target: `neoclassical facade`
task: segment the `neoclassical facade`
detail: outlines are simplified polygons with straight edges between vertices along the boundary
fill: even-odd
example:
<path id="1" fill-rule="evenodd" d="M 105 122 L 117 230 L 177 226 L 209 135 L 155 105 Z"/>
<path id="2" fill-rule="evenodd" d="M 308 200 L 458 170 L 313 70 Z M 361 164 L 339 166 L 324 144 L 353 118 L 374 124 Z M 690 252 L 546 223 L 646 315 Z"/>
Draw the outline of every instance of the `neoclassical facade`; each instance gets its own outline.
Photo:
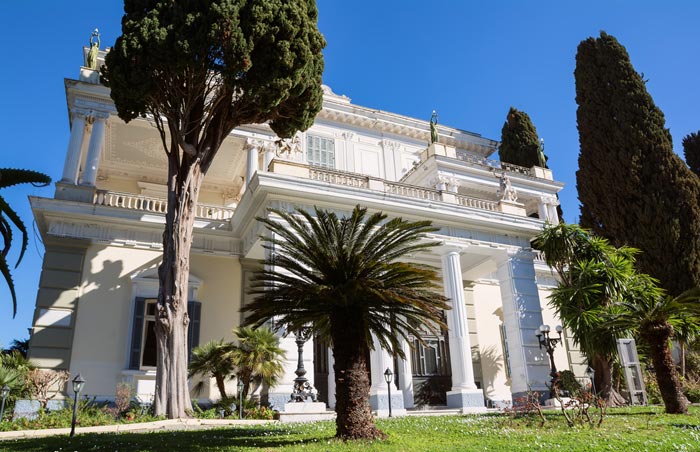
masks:
<path id="1" fill-rule="evenodd" d="M 190 346 L 221 338 L 233 340 L 231 330 L 242 322 L 240 307 L 250 300 L 247 289 L 251 275 L 266 256 L 259 237 L 266 232 L 255 217 L 268 215 L 268 208 L 286 209 L 319 207 L 349 213 L 356 204 L 411 220 L 429 219 L 440 229 L 432 237 L 442 245 L 412 258 L 439 268 L 452 309 L 445 312 L 448 329 L 405 344 L 406 359 L 396 359 L 377 346 L 370 356 L 373 405 L 380 415 L 387 409 L 387 386 L 382 375 L 386 368 L 393 368 L 392 406 L 397 413 L 420 406 L 446 406 L 465 410 L 501 404 L 531 389 L 545 391 L 550 372 L 548 356 L 540 349 L 533 331 L 543 323 L 558 324 L 546 304 L 547 291 L 556 283 L 551 271 L 531 248 L 530 241 L 548 221 L 556 221 L 557 192 L 563 188 L 548 169 L 519 167 L 490 160 L 499 143 L 462 129 L 437 125 L 437 143 L 431 143 L 429 122 L 353 104 L 349 98 L 325 88 L 323 107 L 312 128 L 288 140 L 279 140 L 265 124 L 237 128 L 226 140 L 205 179 L 196 213 L 189 284 Z M 30 342 L 30 358 L 43 367 L 80 372 L 87 381 L 84 393 L 106 399 L 113 398 L 117 382 L 131 382 L 141 400 L 153 395 L 155 380 L 154 303 L 158 288 L 157 269 L 161 259 L 166 187 L 166 161 L 158 133 L 146 118 L 126 124 L 118 118 L 107 88 L 98 83 L 98 72 L 82 66 L 78 79 L 64 81 L 71 128 L 64 167 L 53 198 L 31 198 L 32 208 L 46 247 Z M 334 406 L 333 356 L 325 345 L 313 339 L 305 345 L 306 368 L 323 401 Z M 291 394 L 297 355 L 292 334 L 280 340 L 288 354 L 283 381 L 260 395 L 281 410 Z M 557 366 L 581 374 L 581 359 L 568 340 L 554 352 Z M 218 393 L 212 383 L 198 397 L 203 401 L 216 399 Z"/>

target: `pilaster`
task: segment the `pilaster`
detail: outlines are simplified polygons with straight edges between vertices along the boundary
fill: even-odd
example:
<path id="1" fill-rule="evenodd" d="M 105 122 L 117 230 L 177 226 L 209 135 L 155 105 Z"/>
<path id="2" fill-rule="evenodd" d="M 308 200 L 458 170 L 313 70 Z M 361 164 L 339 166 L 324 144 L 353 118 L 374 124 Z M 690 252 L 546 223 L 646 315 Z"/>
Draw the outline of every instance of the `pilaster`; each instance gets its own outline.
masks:
<path id="1" fill-rule="evenodd" d="M 500 287 L 502 300 L 504 324 L 506 332 L 512 383 L 511 389 L 513 398 L 521 397 L 530 389 L 542 392 L 547 391 L 546 383 L 549 379 L 549 365 L 538 344 L 534 332 L 543 322 L 542 313 L 536 281 L 532 251 L 519 249 L 508 253 L 507 257 L 498 263 L 497 271 Z"/>

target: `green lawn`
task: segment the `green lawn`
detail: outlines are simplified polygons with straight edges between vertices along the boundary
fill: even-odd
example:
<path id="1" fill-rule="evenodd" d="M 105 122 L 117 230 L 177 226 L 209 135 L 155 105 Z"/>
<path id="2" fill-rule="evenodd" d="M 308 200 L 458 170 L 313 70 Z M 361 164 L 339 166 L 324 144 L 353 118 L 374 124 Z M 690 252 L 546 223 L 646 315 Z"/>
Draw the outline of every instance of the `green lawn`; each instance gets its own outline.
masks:
<path id="1" fill-rule="evenodd" d="M 112 452 L 143 451 L 303 451 L 496 451 L 518 452 L 535 450 L 560 451 L 589 451 L 593 450 L 634 451 L 700 451 L 700 409 L 692 408 L 690 416 L 665 416 L 659 407 L 611 410 L 600 429 L 584 426 L 568 428 L 560 414 L 547 413 L 548 423 L 540 428 L 537 418 L 512 419 L 504 415 L 425 417 L 412 417 L 377 420 L 377 425 L 390 435 L 387 441 L 366 443 L 344 443 L 334 440 L 334 424 L 330 422 L 307 424 L 282 424 L 188 432 L 172 432 L 141 434 L 100 434 L 81 435 L 74 438 L 58 437 L 0 442 L 0 451 L 108 451 Z"/>

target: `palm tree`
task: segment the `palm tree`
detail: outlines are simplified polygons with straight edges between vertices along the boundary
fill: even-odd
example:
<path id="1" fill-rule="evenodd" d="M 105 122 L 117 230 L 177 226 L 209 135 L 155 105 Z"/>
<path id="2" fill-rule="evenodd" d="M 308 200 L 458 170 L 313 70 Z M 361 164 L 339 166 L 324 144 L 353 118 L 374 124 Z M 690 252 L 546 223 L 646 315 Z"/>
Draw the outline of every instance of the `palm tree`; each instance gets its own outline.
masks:
<path id="1" fill-rule="evenodd" d="M 6 258 L 11 248 L 13 236 L 12 229 L 12 223 L 22 234 L 22 242 L 19 256 L 15 268 L 21 261 L 28 243 L 28 237 L 26 228 L 24 224 L 16 213 L 4 199 L 1 195 L 0 198 L 0 232 L 3 244 L 0 250 L 0 270 L 10 290 L 13 304 L 13 317 L 16 315 L 17 303 L 14 285 L 9 267 Z M 51 180 L 49 177 L 41 173 L 26 170 L 2 168 L 0 171 L 0 189 L 19 184 L 28 183 L 37 186 L 44 186 L 49 184 Z"/>
<path id="2" fill-rule="evenodd" d="M 616 340 L 623 331 L 611 330 L 608 323 L 609 314 L 615 303 L 630 296 L 630 289 L 640 282 L 639 276 L 634 268 L 634 256 L 638 251 L 629 247 L 615 248 L 604 239 L 592 236 L 585 230 L 574 224 L 559 223 L 555 225 L 548 225 L 532 242 L 533 247 L 544 252 L 546 262 L 560 275 L 560 284 L 550 293 L 549 302 L 567 330 L 571 331 L 574 341 L 588 358 L 595 371 L 595 385 L 600 395 L 611 406 L 625 404 L 624 398 L 614 390 L 612 380 L 614 359 L 617 353 Z"/>
<path id="3" fill-rule="evenodd" d="M 279 219 L 259 218 L 273 235 L 264 239 L 269 253 L 265 269 L 257 272 L 253 279 L 253 293 L 258 297 L 244 309 L 250 313 L 249 324 L 260 324 L 274 318 L 277 325 L 284 325 L 291 332 L 311 324 L 317 336 L 331 344 L 333 352 L 336 389 L 336 436 L 342 439 L 374 439 L 387 437 L 374 424 L 369 403 L 370 384 L 367 359 L 375 336 L 383 348 L 396 355 L 403 356 L 400 345 L 410 334 L 420 338 L 422 325 L 432 328 L 445 327 L 440 315 L 448 307 L 446 298 L 438 293 L 437 274 L 431 267 L 398 261 L 403 257 L 429 249 L 438 244 L 424 240 L 425 235 L 436 230 L 429 221 L 409 222 L 398 218 L 390 220 L 381 212 L 367 215 L 367 209 L 356 206 L 349 217 L 338 218 L 335 213 L 315 208 L 315 216 L 299 208 L 295 213 L 271 210 Z"/>
<path id="4" fill-rule="evenodd" d="M 285 356 L 284 350 L 279 347 L 279 338 L 267 327 L 254 328 L 250 327 L 240 327 L 233 330 L 240 344 L 232 349 L 231 359 L 236 369 L 238 378 L 243 382 L 243 399 L 255 392 L 261 384 L 271 387 L 275 386 L 284 371 L 282 362 Z"/>
<path id="5" fill-rule="evenodd" d="M 201 375 L 214 378 L 222 399 L 226 399 L 225 380 L 232 378 L 235 368 L 232 355 L 234 349 L 234 345 L 222 339 L 218 341 L 211 341 L 192 350 L 192 356 L 188 368 L 188 376 Z M 199 381 L 194 388 L 195 393 L 200 393 L 204 386 L 204 381 Z"/>
<path id="6" fill-rule="evenodd" d="M 683 394 L 682 389 L 671 353 L 669 342 L 674 332 L 674 327 L 684 324 L 700 325 L 700 307 L 697 302 L 700 298 L 700 288 L 693 288 L 674 298 L 660 293 L 641 283 L 638 287 L 638 296 L 620 303 L 621 312 L 615 315 L 610 323 L 611 327 L 634 330 L 649 348 L 659 388 L 665 407 L 666 412 L 672 414 L 687 414 L 689 402 Z"/>

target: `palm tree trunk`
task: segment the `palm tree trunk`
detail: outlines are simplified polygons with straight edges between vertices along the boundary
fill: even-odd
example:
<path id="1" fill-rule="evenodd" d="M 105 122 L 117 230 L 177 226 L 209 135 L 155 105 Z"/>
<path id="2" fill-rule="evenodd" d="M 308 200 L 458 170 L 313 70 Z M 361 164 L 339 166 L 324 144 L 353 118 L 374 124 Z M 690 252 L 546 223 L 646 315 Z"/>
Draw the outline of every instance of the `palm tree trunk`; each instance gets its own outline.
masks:
<path id="1" fill-rule="evenodd" d="M 368 351 L 363 339 L 364 333 L 359 326 L 363 324 L 361 319 L 354 319 L 358 315 L 347 314 L 343 316 L 332 316 L 331 322 L 336 390 L 336 437 L 345 440 L 368 439 L 386 439 L 386 434 L 376 428 L 369 404 L 370 386 L 369 371 L 366 359 Z"/>
<path id="2" fill-rule="evenodd" d="M 659 388 L 665 407 L 666 413 L 673 414 L 687 414 L 689 402 L 682 392 L 681 385 L 676 372 L 675 366 L 668 343 L 673 330 L 671 326 L 666 323 L 658 325 L 652 325 L 641 332 L 642 337 L 649 346 Z"/>
<path id="3" fill-rule="evenodd" d="M 220 393 L 222 400 L 227 399 L 228 397 L 226 393 L 225 387 L 224 376 L 220 374 L 217 374 L 213 377 L 215 378 L 215 382 Z"/>

